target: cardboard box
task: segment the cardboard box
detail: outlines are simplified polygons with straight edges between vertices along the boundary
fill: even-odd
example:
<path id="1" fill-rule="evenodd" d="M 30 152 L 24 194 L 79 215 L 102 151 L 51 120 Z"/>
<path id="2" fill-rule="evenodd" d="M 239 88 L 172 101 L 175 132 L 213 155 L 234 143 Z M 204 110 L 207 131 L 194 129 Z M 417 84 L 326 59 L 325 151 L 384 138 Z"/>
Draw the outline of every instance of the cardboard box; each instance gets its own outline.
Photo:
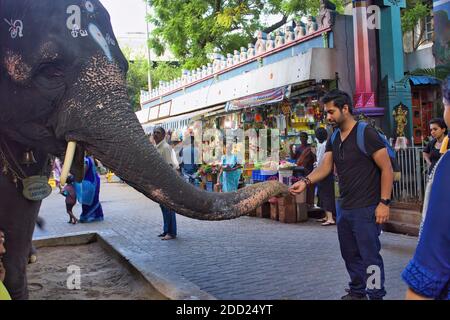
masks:
<path id="1" fill-rule="evenodd" d="M 256 209 L 256 216 L 262 218 L 270 218 L 270 203 L 266 202 L 261 205 L 261 206 Z"/>
<path id="2" fill-rule="evenodd" d="M 297 221 L 296 209 L 296 205 L 294 197 L 290 195 L 289 195 L 282 197 L 278 198 L 278 205 L 279 221 L 285 223 L 296 223 Z"/>
<path id="3" fill-rule="evenodd" d="M 306 203 L 297 203 L 296 206 L 296 210 L 297 222 L 306 222 L 308 219 L 308 204 Z"/>
<path id="4" fill-rule="evenodd" d="M 274 197 L 270 199 L 269 198 L 270 208 L 270 219 L 277 221 L 279 218 L 278 202 L 278 198 Z"/>

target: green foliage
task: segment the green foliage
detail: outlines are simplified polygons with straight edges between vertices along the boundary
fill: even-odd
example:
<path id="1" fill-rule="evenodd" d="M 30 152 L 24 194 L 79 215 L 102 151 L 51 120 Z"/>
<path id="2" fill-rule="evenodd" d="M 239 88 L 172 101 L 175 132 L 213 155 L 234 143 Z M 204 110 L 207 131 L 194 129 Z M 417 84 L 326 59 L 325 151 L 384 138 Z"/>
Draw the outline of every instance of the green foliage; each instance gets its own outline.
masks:
<path id="1" fill-rule="evenodd" d="M 144 55 L 135 57 L 133 61 L 130 61 L 131 49 L 129 48 L 123 48 L 122 50 L 125 56 L 129 62 L 129 67 L 126 78 L 128 95 L 131 103 L 133 107 L 134 111 L 140 110 L 140 90 L 148 90 L 148 61 Z"/>
<path id="2" fill-rule="evenodd" d="M 129 67 L 127 75 L 127 89 L 131 104 L 132 104 L 134 111 L 140 110 L 140 90 L 148 91 L 148 61 L 145 55 L 138 55 L 133 57 L 133 61 L 130 61 L 131 49 L 127 48 L 121 49 L 129 62 Z M 159 86 L 159 81 L 168 81 L 181 76 L 181 69 L 179 66 L 175 66 L 166 62 L 158 62 L 154 68 L 151 71 L 152 88 Z"/>
<path id="3" fill-rule="evenodd" d="M 434 77 L 442 81 L 450 74 L 450 63 L 449 63 L 445 65 L 436 66 L 435 68 L 421 69 L 416 69 L 409 74 L 414 75 L 421 75 Z"/>
<path id="4" fill-rule="evenodd" d="M 147 0 L 153 11 L 148 18 L 153 27 L 149 44 L 158 55 L 162 55 L 166 49 L 170 50 L 180 62 L 184 69 L 192 70 L 207 63 L 209 54 L 213 53 L 214 48 L 218 48 L 222 54 L 230 53 L 251 42 L 257 30 L 271 31 L 279 24 L 269 25 L 263 21 L 269 15 L 274 15 L 279 18 L 281 25 L 289 18 L 318 13 L 319 0 L 188 0 Z M 334 0 L 338 7 L 342 12 L 344 0 Z"/>
<path id="5" fill-rule="evenodd" d="M 430 14 L 432 9 L 429 5 L 420 0 L 407 0 L 407 7 L 403 10 L 401 19 L 403 32 L 413 31 L 421 19 L 423 19 Z"/>

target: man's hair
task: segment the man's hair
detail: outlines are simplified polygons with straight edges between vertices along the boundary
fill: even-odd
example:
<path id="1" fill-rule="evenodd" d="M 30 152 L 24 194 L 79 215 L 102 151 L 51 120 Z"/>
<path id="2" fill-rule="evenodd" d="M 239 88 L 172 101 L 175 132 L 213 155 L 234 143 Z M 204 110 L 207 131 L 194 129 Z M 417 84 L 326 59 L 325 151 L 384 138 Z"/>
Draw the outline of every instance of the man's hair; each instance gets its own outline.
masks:
<path id="1" fill-rule="evenodd" d="M 164 128 L 160 126 L 157 127 L 152 131 L 156 132 L 154 131 L 159 131 L 164 135 L 166 135 L 166 132 Z"/>
<path id="2" fill-rule="evenodd" d="M 445 133 L 447 133 L 447 126 L 445 122 L 442 118 L 435 118 L 431 120 L 430 120 L 429 124 L 432 125 L 430 124 L 435 124 L 439 126 L 440 128 L 445 130 Z"/>
<path id="3" fill-rule="evenodd" d="M 315 130 L 315 135 L 316 137 L 320 143 L 324 142 L 328 138 L 328 134 L 325 128 L 320 127 Z"/>
<path id="4" fill-rule="evenodd" d="M 300 132 L 300 136 L 299 134 L 300 137 L 304 136 L 304 137 L 308 138 L 308 133 L 304 131 Z"/>
<path id="5" fill-rule="evenodd" d="M 332 101 L 336 107 L 337 107 L 342 111 L 344 105 L 348 105 L 348 109 L 351 115 L 353 111 L 352 100 L 352 99 L 349 94 L 343 91 L 336 89 L 329 91 L 321 100 L 323 104 L 325 104 Z"/>
<path id="6" fill-rule="evenodd" d="M 442 93 L 444 100 L 445 98 L 445 104 L 446 102 L 449 106 L 450 104 L 450 75 L 445 78 L 442 84 Z"/>

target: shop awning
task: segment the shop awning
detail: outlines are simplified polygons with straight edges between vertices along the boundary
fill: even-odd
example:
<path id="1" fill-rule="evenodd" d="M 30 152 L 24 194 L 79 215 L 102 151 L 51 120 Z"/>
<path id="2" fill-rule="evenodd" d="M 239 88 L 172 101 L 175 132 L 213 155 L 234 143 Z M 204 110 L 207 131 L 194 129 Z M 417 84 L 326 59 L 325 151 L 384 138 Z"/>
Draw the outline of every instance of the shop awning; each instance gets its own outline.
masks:
<path id="1" fill-rule="evenodd" d="M 290 97 L 291 85 L 269 90 L 245 97 L 227 102 L 225 109 L 227 112 L 230 111 L 245 109 L 245 108 L 258 106 L 267 104 L 271 104 L 283 101 L 286 98 Z"/>
<path id="2" fill-rule="evenodd" d="M 161 126 L 167 130 L 170 129 L 172 130 L 177 129 L 181 129 L 187 127 L 191 121 L 199 120 L 202 116 L 215 111 L 220 111 L 225 109 L 225 105 L 219 105 L 221 106 L 216 106 L 200 110 L 167 118 L 160 120 L 155 120 L 145 125 L 153 127 Z"/>
<path id="3" fill-rule="evenodd" d="M 412 85 L 440 85 L 441 83 L 441 81 L 440 80 L 430 76 L 410 76 L 409 79 L 410 80 Z"/>

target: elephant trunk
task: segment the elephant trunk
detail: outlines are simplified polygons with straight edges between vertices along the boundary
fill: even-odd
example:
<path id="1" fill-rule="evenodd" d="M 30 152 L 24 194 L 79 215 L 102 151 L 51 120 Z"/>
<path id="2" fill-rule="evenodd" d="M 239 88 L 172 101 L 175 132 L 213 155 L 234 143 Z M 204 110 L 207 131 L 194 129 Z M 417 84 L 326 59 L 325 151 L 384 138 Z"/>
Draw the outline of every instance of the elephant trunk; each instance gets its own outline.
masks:
<path id="1" fill-rule="evenodd" d="M 226 193 L 214 193 L 203 191 L 191 185 L 179 176 L 175 170 L 171 168 L 159 154 L 155 147 L 150 143 L 130 105 L 125 89 L 123 77 L 118 77 L 119 73 L 112 64 L 107 64 L 103 72 L 96 66 L 96 73 L 87 71 L 81 77 L 79 82 L 88 84 L 79 96 L 68 99 L 63 108 L 64 115 L 60 120 L 61 133 L 67 141 L 77 141 L 105 165 L 126 182 L 151 199 L 174 210 L 178 213 L 192 218 L 204 220 L 219 220 L 230 219 L 245 215 L 259 206 L 273 196 L 287 192 L 287 187 L 276 181 L 267 182 L 247 187 L 236 192 Z M 116 83 L 114 87 L 105 87 L 105 83 Z M 100 99 L 98 92 L 106 92 Z M 103 78 L 98 79 L 99 75 L 104 74 Z"/>

